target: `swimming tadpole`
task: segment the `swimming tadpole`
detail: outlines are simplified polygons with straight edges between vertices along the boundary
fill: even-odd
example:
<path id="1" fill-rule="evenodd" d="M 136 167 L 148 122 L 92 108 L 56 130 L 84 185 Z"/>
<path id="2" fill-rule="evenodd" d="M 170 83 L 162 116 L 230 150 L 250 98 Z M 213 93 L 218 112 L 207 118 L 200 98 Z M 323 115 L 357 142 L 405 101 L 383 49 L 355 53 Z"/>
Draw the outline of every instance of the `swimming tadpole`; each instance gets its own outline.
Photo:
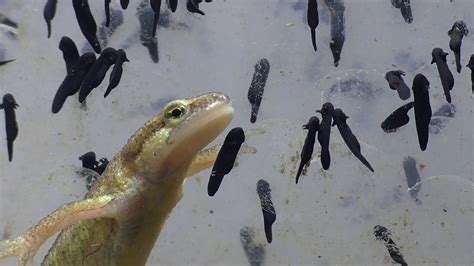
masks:
<path id="1" fill-rule="evenodd" d="M 264 221 L 264 229 L 268 244 L 272 242 L 272 226 L 276 219 L 276 214 L 274 206 L 272 201 L 270 184 L 266 180 L 260 179 L 257 183 L 257 193 L 259 197 L 261 205 Z"/>
<path id="2" fill-rule="evenodd" d="M 208 196 L 214 196 L 216 192 L 217 192 L 224 177 L 227 174 L 231 171 L 233 167 L 238 153 L 240 149 L 242 144 L 245 140 L 245 137 L 243 129 L 239 127 L 231 129 L 227 135 L 221 148 L 220 149 L 211 172 L 211 175 L 208 184 Z"/>
<path id="3" fill-rule="evenodd" d="M 255 123 L 257 119 L 258 112 L 260 107 L 264 91 L 264 88 L 269 74 L 270 66 L 268 59 L 263 58 L 256 63 L 254 67 L 255 69 L 251 84 L 248 91 L 248 99 L 251 104 L 251 117 L 250 119 L 251 123 Z"/>

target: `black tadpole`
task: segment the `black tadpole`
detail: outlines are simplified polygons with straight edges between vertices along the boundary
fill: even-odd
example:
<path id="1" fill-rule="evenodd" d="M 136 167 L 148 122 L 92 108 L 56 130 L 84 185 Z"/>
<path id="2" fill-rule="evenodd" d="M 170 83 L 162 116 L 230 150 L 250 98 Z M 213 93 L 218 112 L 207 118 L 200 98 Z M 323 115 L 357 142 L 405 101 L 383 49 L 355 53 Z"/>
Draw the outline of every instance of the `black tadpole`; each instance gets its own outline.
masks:
<path id="1" fill-rule="evenodd" d="M 471 55 L 468 65 L 466 66 L 471 69 L 471 77 L 472 89 L 472 93 L 474 93 L 474 54 Z"/>
<path id="2" fill-rule="evenodd" d="M 266 82 L 269 74 L 270 66 L 268 59 L 263 58 L 256 63 L 254 67 L 255 69 L 253 77 L 248 93 L 248 99 L 251 104 L 251 114 L 250 123 L 256 123 L 258 113 L 262 99 Z"/>
<path id="3" fill-rule="evenodd" d="M 272 202 L 271 195 L 271 190 L 270 186 L 268 182 L 262 179 L 257 182 L 257 193 L 260 199 L 261 205 L 264 221 L 264 227 L 267 240 L 268 244 L 272 242 L 272 225 L 276 219 L 276 213 Z"/>
<path id="4" fill-rule="evenodd" d="M 66 77 L 61 84 L 57 91 L 53 100 L 52 107 L 52 113 L 58 113 L 62 107 L 67 98 L 75 94 L 79 91 L 81 85 L 86 75 L 94 64 L 96 60 L 95 54 L 91 52 L 92 53 L 86 53 L 80 56 L 76 64 L 72 68 L 71 72 L 68 73 Z"/>
<path id="5" fill-rule="evenodd" d="M 240 231 L 240 238 L 242 246 L 249 262 L 251 266 L 259 266 L 263 264 L 265 257 L 265 250 L 264 245 L 255 243 L 254 239 L 255 235 L 255 231 L 252 227 L 244 226 Z"/>
<path id="6" fill-rule="evenodd" d="M 449 44 L 450 49 L 454 52 L 455 56 L 456 68 L 457 72 L 460 73 L 462 68 L 461 63 L 461 46 L 463 37 L 468 35 L 469 31 L 464 21 L 460 20 L 455 22 L 452 27 L 448 32 L 448 34 L 451 38 Z"/>
<path id="7" fill-rule="evenodd" d="M 110 4 L 111 0 L 104 0 L 104 6 L 106 18 L 105 26 L 108 27 L 109 27 L 110 21 Z"/>
<path id="8" fill-rule="evenodd" d="M 161 0 L 150 0 L 150 5 L 154 13 L 154 17 L 152 31 L 152 37 L 155 37 L 156 33 L 156 29 L 158 24 L 160 12 L 161 6 Z"/>
<path id="9" fill-rule="evenodd" d="M 317 0 L 308 0 L 307 15 L 307 21 L 310 28 L 312 44 L 313 44 L 314 51 L 317 51 L 316 38 L 316 33 L 315 31 L 319 23 L 318 5 Z"/>
<path id="10" fill-rule="evenodd" d="M 454 85 L 454 78 L 447 64 L 447 57 L 448 53 L 446 53 L 440 48 L 434 48 L 432 51 L 432 59 L 431 64 L 436 63 L 436 64 L 442 85 L 446 99 L 448 103 L 451 103 L 451 97 L 450 92 L 452 89 Z"/>
<path id="11" fill-rule="evenodd" d="M 82 167 L 92 170 L 95 170 L 95 168 L 98 164 L 98 162 L 96 160 L 96 156 L 94 152 L 92 151 L 90 151 L 80 156 L 79 159 L 82 163 Z"/>
<path id="12" fill-rule="evenodd" d="M 68 74 L 61 84 L 56 93 L 53 99 L 52 106 L 52 113 L 56 114 L 60 111 L 64 104 L 66 100 L 70 95 L 71 85 L 71 81 L 73 76 L 72 74 Z"/>
<path id="13" fill-rule="evenodd" d="M 92 170 L 96 172 L 100 175 L 104 172 L 109 162 L 107 158 L 101 158 L 98 163 L 96 160 L 96 154 L 92 151 L 90 151 L 80 156 L 79 159 L 82 163 L 82 167 Z"/>
<path id="14" fill-rule="evenodd" d="M 318 117 L 314 116 L 312 117 L 311 117 L 306 125 L 303 125 L 303 129 L 308 130 L 304 145 L 302 149 L 300 157 L 301 159 L 300 163 L 296 177 L 296 184 L 298 184 L 299 178 L 303 169 L 304 166 L 308 164 L 312 157 L 313 152 L 314 148 L 316 134 L 319 128 L 319 121 Z"/>
<path id="15" fill-rule="evenodd" d="M 243 129 L 239 127 L 231 129 L 227 135 L 221 148 L 220 149 L 211 172 L 211 174 L 208 185 L 208 195 L 213 197 L 218 190 L 222 181 L 224 176 L 230 172 L 234 165 L 235 160 L 243 142 L 245 141 L 245 137 Z"/>
<path id="16" fill-rule="evenodd" d="M 80 27 L 81 31 L 96 53 L 100 53 L 101 49 L 100 44 L 97 37 L 97 25 L 91 12 L 89 7 L 88 0 L 72 0 L 75 13 L 78 23 Z"/>
<path id="17" fill-rule="evenodd" d="M 43 16 L 47 24 L 47 37 L 50 38 L 51 34 L 51 22 L 55 16 L 57 4 L 57 0 L 47 0 L 46 4 L 45 4 L 43 12 Z"/>
<path id="18" fill-rule="evenodd" d="M 420 176 L 416 167 L 416 161 L 413 157 L 409 156 L 408 156 L 404 158 L 403 162 L 403 166 L 406 178 L 409 194 L 418 202 L 416 203 L 421 203 L 417 197 L 417 195 L 421 187 L 421 181 Z"/>
<path id="19" fill-rule="evenodd" d="M 428 141 L 429 135 L 429 124 L 431 119 L 432 113 L 429 96 L 429 87 L 430 83 L 425 76 L 421 74 L 417 74 L 414 79 L 412 88 L 414 97 L 414 109 L 416 126 L 417 132 L 420 148 L 423 152 L 426 149 Z"/>
<path id="20" fill-rule="evenodd" d="M 320 144 L 321 148 L 321 163 L 324 170 L 328 170 L 330 166 L 330 153 L 329 148 L 331 128 L 334 108 L 331 102 L 327 102 L 323 104 L 323 105 L 321 110 L 315 111 L 321 113 L 322 117 L 317 138 Z"/>
<path id="21" fill-rule="evenodd" d="M 402 76 L 404 76 L 405 72 L 401 70 L 397 70 L 393 71 L 390 71 L 386 73 L 385 78 L 388 82 L 389 83 L 389 87 L 393 90 L 397 90 L 399 97 L 403 100 L 407 100 L 410 96 L 410 90 L 406 83 L 404 81 Z"/>
<path id="22" fill-rule="evenodd" d="M 336 125 L 343 139 L 350 150 L 354 154 L 370 171 L 374 172 L 374 171 L 370 164 L 362 154 L 361 151 L 360 143 L 352 132 L 346 121 L 347 121 L 348 117 L 340 108 L 336 108 L 333 113 L 333 117 L 334 121 L 333 126 Z"/>
<path id="23" fill-rule="evenodd" d="M 332 52 L 334 60 L 334 66 L 338 66 L 344 42 L 345 42 L 345 18 L 344 16 L 345 8 L 344 4 L 342 0 L 324 0 L 327 6 L 331 13 L 331 37 L 330 48 Z"/>
<path id="24" fill-rule="evenodd" d="M 379 240 L 383 241 L 390 255 L 394 262 L 401 264 L 403 266 L 408 266 L 408 265 L 404 259 L 402 254 L 400 250 L 396 245 L 394 241 L 391 238 L 391 232 L 385 227 L 380 225 L 376 225 L 373 229 L 374 234 L 377 240 Z"/>
<path id="25" fill-rule="evenodd" d="M 80 103 L 84 102 L 84 101 L 91 91 L 99 86 L 104 79 L 109 68 L 115 63 L 116 57 L 116 49 L 109 47 L 103 51 L 94 63 L 89 71 L 85 77 L 83 82 L 81 85 L 79 93 L 79 97 L 78 99 Z"/>
<path id="26" fill-rule="evenodd" d="M 136 10 L 140 25 L 140 41 L 148 50 L 151 60 L 155 63 L 159 63 L 158 42 L 157 38 L 152 36 L 152 32 L 149 30 L 153 28 L 155 14 L 146 1 L 143 1 L 138 5 Z"/>
<path id="27" fill-rule="evenodd" d="M 104 158 L 101 158 L 97 163 L 95 154 L 92 150 L 80 156 L 79 158 L 82 162 L 82 167 L 91 170 L 96 173 L 86 173 L 86 188 L 89 192 L 93 186 L 97 181 L 103 173 L 107 167 L 109 163 L 108 159 Z"/>
<path id="28" fill-rule="evenodd" d="M 398 108 L 394 111 L 381 123 L 381 127 L 384 132 L 388 133 L 396 131 L 399 128 L 407 124 L 409 121 L 408 111 L 413 108 L 414 104 L 414 102 L 410 102 Z"/>
<path id="29" fill-rule="evenodd" d="M 12 94 L 8 93 L 3 96 L 2 102 L 0 105 L 0 109 L 4 109 L 5 117 L 5 124 L 7 144 L 8 156 L 9 161 L 11 162 L 13 157 L 13 143 L 16 138 L 18 134 L 18 125 L 16 119 L 15 109 L 19 106 L 16 102 Z"/>
<path id="30" fill-rule="evenodd" d="M 411 9 L 410 0 L 391 0 L 392 4 L 395 8 L 399 8 L 401 12 L 402 16 L 407 23 L 411 23 L 413 22 L 413 18 Z"/>
<path id="31" fill-rule="evenodd" d="M 126 56 L 126 52 L 122 49 L 120 49 L 116 51 L 116 58 L 115 60 L 113 69 L 110 75 L 109 82 L 109 84 L 104 94 L 104 98 L 106 98 L 114 88 L 118 86 L 119 82 L 120 82 L 123 71 L 123 63 L 125 62 L 129 62 L 128 58 Z"/>
<path id="32" fill-rule="evenodd" d="M 402 4 L 400 8 L 401 13 L 405 21 L 410 24 L 411 23 L 413 22 L 413 18 L 411 8 L 410 0 L 401 0 Z"/>
<path id="33" fill-rule="evenodd" d="M 199 3 L 203 1 L 195 0 L 187 0 L 187 2 L 186 7 L 189 12 L 193 13 L 197 13 L 204 16 L 205 14 L 204 12 L 199 9 Z"/>
<path id="34" fill-rule="evenodd" d="M 59 49 L 62 51 L 64 60 L 66 65 L 67 73 L 71 74 L 72 71 L 80 56 L 77 48 L 73 40 L 67 36 L 63 36 L 60 41 L 59 45 Z"/>

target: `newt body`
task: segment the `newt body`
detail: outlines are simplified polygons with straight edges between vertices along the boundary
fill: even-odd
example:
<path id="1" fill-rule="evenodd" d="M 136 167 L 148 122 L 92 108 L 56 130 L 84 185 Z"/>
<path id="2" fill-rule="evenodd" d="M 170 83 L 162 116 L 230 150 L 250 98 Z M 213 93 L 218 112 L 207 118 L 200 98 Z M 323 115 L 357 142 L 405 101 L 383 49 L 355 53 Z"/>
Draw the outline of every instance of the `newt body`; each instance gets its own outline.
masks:
<path id="1" fill-rule="evenodd" d="M 112 160 L 101 177 L 87 194 L 83 200 L 64 205 L 32 227 L 24 234 L 16 238 L 0 242 L 0 259 L 11 256 L 19 256 L 19 265 L 30 263 L 39 247 L 50 237 L 59 231 L 61 232 L 41 265 L 144 265 L 166 220 L 183 195 L 183 184 L 186 177 L 211 167 L 218 153 L 202 149 L 212 141 L 228 126 L 233 116 L 233 107 L 228 97 L 219 93 L 210 93 L 193 98 L 173 101 L 166 106 L 164 110 L 149 121 L 133 135 L 125 146 Z"/>

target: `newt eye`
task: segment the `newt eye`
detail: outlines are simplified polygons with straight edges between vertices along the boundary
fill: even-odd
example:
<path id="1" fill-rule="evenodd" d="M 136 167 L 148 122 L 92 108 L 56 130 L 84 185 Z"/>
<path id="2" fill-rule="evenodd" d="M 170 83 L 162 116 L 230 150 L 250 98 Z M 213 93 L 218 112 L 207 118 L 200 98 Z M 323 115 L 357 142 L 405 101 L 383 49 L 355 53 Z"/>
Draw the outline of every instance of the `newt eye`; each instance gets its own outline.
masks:
<path id="1" fill-rule="evenodd" d="M 180 108 L 176 108 L 171 111 L 171 115 L 173 118 L 177 118 L 181 116 L 184 110 Z"/>
<path id="2" fill-rule="evenodd" d="M 178 103 L 179 104 L 172 105 L 167 108 L 164 114 L 164 118 L 169 122 L 172 122 L 183 117 L 184 116 L 186 112 L 186 108 L 184 104 Z"/>

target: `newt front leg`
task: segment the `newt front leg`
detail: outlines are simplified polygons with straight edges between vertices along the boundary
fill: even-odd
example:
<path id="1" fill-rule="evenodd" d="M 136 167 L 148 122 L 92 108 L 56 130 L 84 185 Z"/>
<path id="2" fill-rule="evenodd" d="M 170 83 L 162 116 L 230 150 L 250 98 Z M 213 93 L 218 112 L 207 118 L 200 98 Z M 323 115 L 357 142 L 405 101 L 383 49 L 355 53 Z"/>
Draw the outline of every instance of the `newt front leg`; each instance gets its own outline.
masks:
<path id="1" fill-rule="evenodd" d="M 207 169 L 211 168 L 214 164 L 218 154 L 223 144 L 219 144 L 203 150 L 202 150 L 197 154 L 189 168 L 186 176 L 189 177 Z M 247 145 L 243 145 L 238 154 L 254 154 L 257 152 L 256 148 Z"/>
<path id="2" fill-rule="evenodd" d="M 120 205 L 115 196 L 107 195 L 87 199 L 63 205 L 50 215 L 41 220 L 38 224 L 29 229 L 26 233 L 14 239 L 0 242 L 0 248 L 5 249 L 0 254 L 0 259 L 12 256 L 19 256 L 19 265 L 25 265 L 32 262 L 33 257 L 40 246 L 50 237 L 59 231 L 81 220 L 97 218 L 115 218 L 118 213 Z"/>

